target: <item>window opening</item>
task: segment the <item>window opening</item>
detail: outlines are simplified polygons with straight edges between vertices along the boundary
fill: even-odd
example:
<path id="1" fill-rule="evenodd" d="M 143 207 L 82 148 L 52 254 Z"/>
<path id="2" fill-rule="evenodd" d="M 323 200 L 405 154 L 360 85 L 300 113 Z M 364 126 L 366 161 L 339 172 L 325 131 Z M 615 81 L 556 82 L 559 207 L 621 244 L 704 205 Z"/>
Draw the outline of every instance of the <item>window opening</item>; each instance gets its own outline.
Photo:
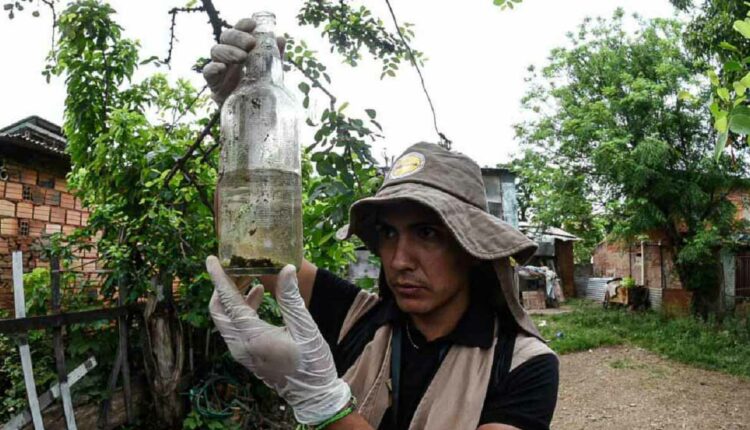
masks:
<path id="1" fill-rule="evenodd" d="M 28 220 L 20 220 L 19 228 L 19 232 L 20 236 L 28 236 L 29 234 L 30 227 L 29 222 Z"/>

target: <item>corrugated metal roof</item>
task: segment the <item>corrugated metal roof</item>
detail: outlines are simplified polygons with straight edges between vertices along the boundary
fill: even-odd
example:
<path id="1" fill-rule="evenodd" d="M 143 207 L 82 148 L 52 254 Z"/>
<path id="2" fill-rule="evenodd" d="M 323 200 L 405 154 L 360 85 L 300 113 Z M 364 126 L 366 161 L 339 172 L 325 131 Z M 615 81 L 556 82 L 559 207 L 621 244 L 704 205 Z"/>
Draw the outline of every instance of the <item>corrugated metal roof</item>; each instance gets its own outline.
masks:
<path id="1" fill-rule="evenodd" d="M 31 116 L 10 125 L 0 129 L 0 143 L 13 145 L 39 151 L 64 158 L 68 157 L 65 152 L 67 141 L 62 133 L 62 129 L 57 125 L 37 116 Z"/>
<path id="2" fill-rule="evenodd" d="M 540 226 L 525 222 L 519 222 L 519 229 L 528 236 L 535 239 L 544 240 L 548 238 L 552 240 L 573 241 L 580 241 L 581 239 L 574 235 L 556 227 L 545 227 L 543 230 Z"/>

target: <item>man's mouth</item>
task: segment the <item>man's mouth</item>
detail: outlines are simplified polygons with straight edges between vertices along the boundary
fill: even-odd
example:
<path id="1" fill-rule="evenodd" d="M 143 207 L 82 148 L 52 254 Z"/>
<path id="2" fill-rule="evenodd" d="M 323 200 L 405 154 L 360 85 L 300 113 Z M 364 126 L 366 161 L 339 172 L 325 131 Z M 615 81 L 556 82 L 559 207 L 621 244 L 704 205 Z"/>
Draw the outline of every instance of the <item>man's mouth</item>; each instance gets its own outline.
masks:
<path id="1" fill-rule="evenodd" d="M 398 294 L 404 296 L 415 296 L 421 294 L 425 289 L 424 287 L 418 284 L 410 283 L 396 283 L 394 286 L 394 291 Z"/>

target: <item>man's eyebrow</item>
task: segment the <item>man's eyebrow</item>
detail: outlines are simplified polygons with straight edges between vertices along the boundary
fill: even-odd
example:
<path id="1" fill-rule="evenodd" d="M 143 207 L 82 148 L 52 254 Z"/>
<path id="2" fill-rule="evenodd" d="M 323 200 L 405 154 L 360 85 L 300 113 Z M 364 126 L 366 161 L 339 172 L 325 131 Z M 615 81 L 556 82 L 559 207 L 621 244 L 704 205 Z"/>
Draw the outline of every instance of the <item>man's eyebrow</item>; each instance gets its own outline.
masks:
<path id="1" fill-rule="evenodd" d="M 410 224 L 409 225 L 410 228 L 431 227 L 443 230 L 445 228 L 444 224 L 436 220 L 434 221 L 420 221 Z"/>

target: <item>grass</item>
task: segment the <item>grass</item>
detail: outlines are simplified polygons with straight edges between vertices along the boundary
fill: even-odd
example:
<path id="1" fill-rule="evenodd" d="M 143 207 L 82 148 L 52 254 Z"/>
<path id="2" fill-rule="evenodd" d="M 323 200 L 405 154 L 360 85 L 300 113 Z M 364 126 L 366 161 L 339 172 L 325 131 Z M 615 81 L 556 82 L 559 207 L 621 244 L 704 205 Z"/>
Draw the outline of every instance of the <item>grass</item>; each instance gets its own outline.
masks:
<path id="1" fill-rule="evenodd" d="M 560 354 L 591 349 L 602 346 L 624 344 L 641 347 L 671 359 L 705 369 L 714 370 L 750 378 L 750 319 L 727 319 L 721 324 L 701 321 L 692 317 L 668 318 L 656 312 L 633 313 L 626 310 L 604 310 L 599 304 L 582 300 L 571 300 L 568 304 L 573 308 L 573 312 L 556 315 L 533 316 L 544 337 L 550 340 L 550 346 Z M 629 367 L 634 363 L 614 362 L 613 367 Z"/>

